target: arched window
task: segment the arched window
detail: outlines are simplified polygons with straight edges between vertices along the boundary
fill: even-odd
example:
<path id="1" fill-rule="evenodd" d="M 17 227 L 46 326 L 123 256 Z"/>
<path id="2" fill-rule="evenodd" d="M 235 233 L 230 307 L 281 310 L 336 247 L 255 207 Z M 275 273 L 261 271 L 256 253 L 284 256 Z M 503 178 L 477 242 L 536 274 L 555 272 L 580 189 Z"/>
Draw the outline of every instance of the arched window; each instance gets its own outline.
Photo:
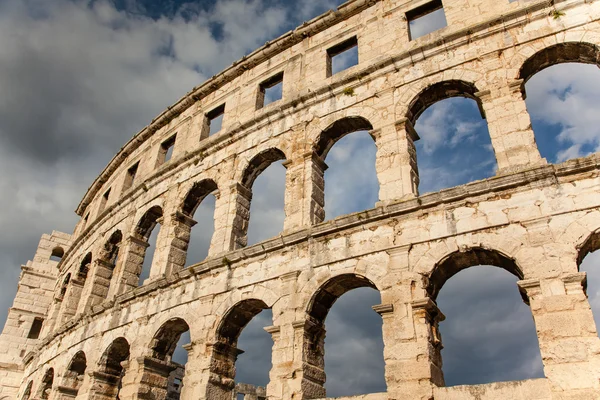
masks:
<path id="1" fill-rule="evenodd" d="M 107 298 L 115 269 L 119 260 L 119 251 L 123 237 L 120 230 L 117 230 L 112 233 L 110 237 L 103 247 L 98 262 L 96 264 L 92 284 L 93 286 L 91 295 L 89 301 L 89 306 L 92 306 L 101 302 Z"/>
<path id="2" fill-rule="evenodd" d="M 377 148 L 374 140 L 370 133 L 373 128 L 370 122 L 361 117 L 349 117 L 338 120 L 328 127 L 321 133 L 316 148 L 316 153 L 320 159 L 328 163 L 323 178 L 325 219 L 331 219 L 341 215 L 372 208 L 378 200 L 379 185 L 375 168 L 375 164 Z"/>
<path id="3" fill-rule="evenodd" d="M 467 251 L 456 252 L 447 257 L 435 267 L 429 278 L 428 292 L 446 318 L 439 326 L 443 346 L 439 346 L 443 360 L 443 373 L 446 385 L 478 384 L 502 381 L 509 381 L 543 377 L 543 369 L 537 336 L 530 308 L 524 301 L 516 282 L 523 278 L 523 274 L 514 261 L 498 252 L 479 248 L 474 248 Z"/>
<path id="4" fill-rule="evenodd" d="M 585 291 L 587 295 L 590 306 L 592 310 L 597 330 L 600 325 L 600 250 L 600 230 L 598 230 L 589 237 L 579 251 L 578 262 L 579 270 L 586 273 Z"/>
<path id="5" fill-rule="evenodd" d="M 216 183 L 212 180 L 207 179 L 194 184 L 192 188 L 188 193 L 182 205 L 182 211 L 183 217 L 180 219 L 182 223 L 179 227 L 180 233 L 178 231 L 178 241 L 172 244 L 179 247 L 182 254 L 185 254 L 186 260 L 185 265 L 192 265 L 201 262 L 207 257 L 214 231 L 215 198 L 214 194 L 218 189 Z"/>
<path id="6" fill-rule="evenodd" d="M 33 385 L 33 381 L 29 381 L 24 392 L 22 397 L 21 400 L 29 400 L 31 396 L 32 387 Z"/>
<path id="7" fill-rule="evenodd" d="M 99 362 L 98 370 L 101 374 L 93 374 L 90 389 L 92 396 L 96 395 L 101 398 L 119 398 L 119 394 L 122 384 L 122 379 L 125 373 L 122 363 L 130 358 L 130 349 L 129 344 L 126 339 L 120 337 L 113 341 L 104 352 Z"/>
<path id="8" fill-rule="evenodd" d="M 313 297 L 309 305 L 308 313 L 312 327 L 308 333 L 306 346 L 310 353 L 307 357 L 309 361 L 305 367 L 312 371 L 306 371 L 314 386 L 311 391 L 315 393 L 315 398 L 346 396 L 386 391 L 384 372 L 382 326 L 381 317 L 371 309 L 372 305 L 379 304 L 381 300 L 379 293 L 373 283 L 364 277 L 353 274 L 345 274 L 333 278 L 326 282 Z M 333 305 L 344 295 L 339 304 Z M 362 346 L 355 346 L 359 341 Z M 325 328 L 327 328 L 327 335 L 325 338 Z"/>
<path id="9" fill-rule="evenodd" d="M 248 243 L 254 244 L 271 237 L 275 236 L 281 232 L 285 216 L 284 209 L 285 175 L 285 169 L 280 161 L 284 161 L 286 158 L 283 152 L 275 148 L 271 148 L 260 153 L 252 158 L 244 171 L 241 183 L 238 187 L 238 194 L 237 211 L 235 224 L 237 243 L 234 247 L 245 247 Z"/>
<path id="10" fill-rule="evenodd" d="M 83 280 L 84 282 L 87 277 L 87 275 L 91 267 L 92 257 L 92 253 L 90 252 L 86 254 L 86 255 L 80 264 L 80 266 L 78 270 L 78 274 L 79 278 Z"/>
<path id="11" fill-rule="evenodd" d="M 424 89 L 411 101 L 406 117 L 409 125 L 417 132 L 415 145 L 417 157 L 419 189 L 420 193 L 432 192 L 493 176 L 496 170 L 496 162 L 481 102 L 477 96 L 478 90 L 472 83 L 459 80 L 450 80 L 433 84 Z"/>
<path id="12" fill-rule="evenodd" d="M 52 388 L 54 380 L 54 368 L 49 368 L 43 376 L 39 391 L 39 398 L 43 400 L 47 400 L 49 398 Z"/>
<path id="13" fill-rule="evenodd" d="M 65 297 L 71 278 L 71 273 L 68 273 L 65 277 L 61 286 L 58 297 L 58 298 L 61 302 Z"/>
<path id="14" fill-rule="evenodd" d="M 61 384 L 58 388 L 59 392 L 71 397 L 76 397 L 83 381 L 85 372 L 87 368 L 87 360 L 84 351 L 79 351 L 73 357 L 65 373 Z"/>
<path id="15" fill-rule="evenodd" d="M 139 265 L 137 271 L 125 271 L 138 275 L 138 285 L 142 285 L 143 283 L 150 275 L 157 244 L 157 240 L 160 229 L 160 220 L 162 219 L 163 213 L 162 209 L 158 206 L 154 206 L 148 210 L 140 220 L 136 229 L 136 237 L 142 241 L 145 245 L 136 246 L 135 252 L 138 253 L 143 260 L 143 264 Z"/>
<path id="16" fill-rule="evenodd" d="M 159 398 L 177 399 L 180 397 L 187 359 L 187 352 L 183 346 L 190 343 L 189 328 L 188 324 L 181 318 L 173 318 L 165 323 L 158 331 L 155 335 L 151 343 L 151 357 L 159 363 L 162 367 L 156 369 L 156 361 L 150 364 L 151 368 L 146 368 L 144 372 L 146 378 L 142 379 L 143 382 L 139 389 L 140 393 L 149 393 L 160 394 Z"/>
<path id="17" fill-rule="evenodd" d="M 233 398 L 236 388 L 240 389 L 245 384 L 256 389 L 257 383 L 262 384 L 264 382 L 239 382 L 238 373 L 244 378 L 257 378 L 256 371 L 248 370 L 238 371 L 237 356 L 243 356 L 244 351 L 238 348 L 238 340 L 243 331 L 255 317 L 266 324 L 268 318 L 257 317 L 260 313 L 269 308 L 262 300 L 250 299 L 239 302 L 225 314 L 217 329 L 216 341 L 212 352 L 211 373 L 219 378 L 213 381 L 222 383 L 212 383 L 208 389 L 214 399 Z M 264 370 L 271 367 L 266 365 L 265 358 L 271 359 L 271 350 L 269 346 L 264 347 L 265 343 L 259 341 L 259 347 L 248 349 L 251 353 L 263 355 L 258 360 L 250 360 L 246 365 L 255 370 L 263 371 L 263 377 L 258 379 L 264 379 Z M 239 395 L 245 394 L 238 390 Z M 273 323 L 269 321 L 269 326 Z M 251 344 L 251 340 L 246 343 Z"/>
<path id="18" fill-rule="evenodd" d="M 600 117 L 597 112 L 600 105 L 600 99 L 598 95 L 600 91 L 600 50 L 598 46 L 583 42 L 567 42 L 550 46 L 534 54 L 522 66 L 519 72 L 519 79 L 523 80 L 522 92 L 531 118 L 537 144 L 541 155 L 552 163 L 562 162 L 572 158 L 582 157 L 598 151 L 600 147 Z"/>
<path id="19" fill-rule="evenodd" d="M 62 247 L 58 246 L 54 247 L 51 253 L 50 260 L 58 262 L 61 260 L 64 254 L 64 251 Z"/>

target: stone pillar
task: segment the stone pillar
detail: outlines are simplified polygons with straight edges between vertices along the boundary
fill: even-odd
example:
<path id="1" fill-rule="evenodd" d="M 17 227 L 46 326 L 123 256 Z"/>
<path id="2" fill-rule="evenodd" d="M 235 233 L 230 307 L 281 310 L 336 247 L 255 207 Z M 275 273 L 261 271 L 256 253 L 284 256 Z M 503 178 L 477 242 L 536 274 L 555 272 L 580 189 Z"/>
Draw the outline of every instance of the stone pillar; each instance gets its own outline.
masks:
<path id="1" fill-rule="evenodd" d="M 229 228 L 229 223 L 232 219 L 229 216 L 230 201 L 232 201 L 231 193 L 226 189 L 222 192 L 220 189 L 214 193 L 215 198 L 214 221 L 214 230 L 208 253 L 209 258 L 225 252 L 230 251 L 231 231 Z"/>
<path id="2" fill-rule="evenodd" d="M 86 395 L 82 397 L 88 400 L 114 400 L 120 392 L 121 376 L 120 376 L 98 371 L 89 372 L 90 389 Z"/>
<path id="3" fill-rule="evenodd" d="M 174 273 L 185 268 L 186 264 L 187 254 L 192 228 L 198 223 L 190 217 L 178 211 L 172 215 L 168 224 L 162 227 L 165 232 L 167 237 L 166 262 L 159 266 L 156 270 L 158 276 L 169 276 Z"/>
<path id="4" fill-rule="evenodd" d="M 78 307 L 81 297 L 85 282 L 86 281 L 80 278 L 82 277 L 76 276 L 70 280 L 68 289 L 62 304 L 60 313 L 58 319 L 58 324 L 59 326 L 65 323 L 75 316 L 77 312 Z"/>
<path id="5" fill-rule="evenodd" d="M 122 258 L 117 264 L 110 284 L 110 288 L 107 299 L 111 300 L 115 297 L 130 290 L 137 288 L 139 285 L 139 277 L 141 273 L 146 250 L 149 246 L 148 242 L 135 234 L 125 239 L 119 253 Z"/>
<path id="6" fill-rule="evenodd" d="M 404 118 L 394 124 L 383 127 L 377 135 L 377 149 L 376 169 L 380 187 L 379 196 L 379 202 L 384 204 L 393 200 L 418 196 L 419 179 L 416 149 L 414 143 L 419 138 L 411 123 L 408 119 Z"/>
<path id="7" fill-rule="evenodd" d="M 96 259 L 94 263 L 93 272 L 89 284 L 88 282 L 89 288 L 83 301 L 80 306 L 83 309 L 78 309 L 78 313 L 88 312 L 93 306 L 101 303 L 106 300 L 108 295 L 114 268 L 114 265 L 102 259 Z"/>
<path id="8" fill-rule="evenodd" d="M 300 399 L 302 374 L 302 354 L 303 333 L 300 328 L 304 324 L 299 322 L 299 328 L 293 323 L 297 309 L 289 305 L 295 303 L 296 288 L 299 271 L 294 271 L 280 276 L 280 285 L 281 301 L 275 304 L 273 309 L 274 325 L 264 329 L 271 334 L 273 340 L 272 355 L 272 367 L 269 374 L 269 381 L 266 392 L 270 400 L 279 400 L 295 398 Z"/>
<path id="9" fill-rule="evenodd" d="M 326 379 L 324 367 L 324 341 L 326 332 L 324 326 L 318 322 L 312 321 L 307 315 L 307 319 L 303 321 L 298 321 L 293 324 L 295 346 L 301 353 L 294 357 L 301 362 L 301 370 L 295 375 L 300 387 L 295 389 L 300 391 L 298 398 L 303 399 L 320 399 L 326 397 L 326 391 L 324 385 Z"/>
<path id="10" fill-rule="evenodd" d="M 434 386 L 444 386 L 441 357 L 442 344 L 437 325 L 445 318 L 434 302 L 427 295 L 422 276 L 410 270 L 409 265 L 410 246 L 405 246 L 388 250 L 390 285 L 382 295 L 383 304 L 373 308 L 383 317 L 383 331 L 385 370 L 385 376 L 389 399 L 403 399 L 409 392 L 411 399 L 432 398 Z"/>
<path id="11" fill-rule="evenodd" d="M 301 227 L 306 227 L 320 223 L 325 219 L 325 214 L 324 207 L 325 203 L 324 192 L 324 173 L 328 167 L 324 161 L 313 151 L 309 151 L 300 158 L 294 159 L 292 164 L 287 165 L 288 170 L 286 180 L 286 221 L 284 224 L 284 230 L 288 230 Z"/>
<path id="12" fill-rule="evenodd" d="M 184 346 L 188 354 L 188 360 L 185 366 L 185 374 L 182 381 L 181 400 L 185 400 L 208 399 L 207 394 L 208 386 L 211 374 L 210 369 L 210 358 L 207 350 L 211 349 L 203 343 L 192 343 Z"/>
<path id="13" fill-rule="evenodd" d="M 535 322 L 545 374 L 550 381 L 553 394 L 559 399 L 563 392 L 576 393 L 581 398 L 595 398 L 600 391 L 600 342 L 589 303 L 584 290 L 586 281 L 585 271 L 564 275 L 559 279 L 531 279 L 519 281 L 518 286 L 527 295 Z"/>
<path id="14" fill-rule="evenodd" d="M 250 204 L 252 197 L 252 191 L 239 183 L 235 183 L 229 187 L 227 198 L 229 198 L 228 227 L 229 230 L 225 237 L 225 246 L 224 251 L 237 249 L 246 247 L 247 243 L 247 234 L 250 215 Z"/>
<path id="15" fill-rule="evenodd" d="M 168 384 L 170 375 L 177 367 L 174 363 L 150 357 L 139 357 L 135 362 L 131 362 L 126 374 L 123 379 L 123 387 L 120 394 L 120 399 L 166 400 L 168 395 Z"/>
<path id="16" fill-rule="evenodd" d="M 542 165 L 547 162 L 541 157 L 536 144 L 529 114 L 521 92 L 522 80 L 510 82 L 504 87 L 480 92 L 474 94 L 479 98 L 487 120 L 489 132 L 496 157 L 498 168 L 498 174 L 509 173 L 521 169 Z"/>

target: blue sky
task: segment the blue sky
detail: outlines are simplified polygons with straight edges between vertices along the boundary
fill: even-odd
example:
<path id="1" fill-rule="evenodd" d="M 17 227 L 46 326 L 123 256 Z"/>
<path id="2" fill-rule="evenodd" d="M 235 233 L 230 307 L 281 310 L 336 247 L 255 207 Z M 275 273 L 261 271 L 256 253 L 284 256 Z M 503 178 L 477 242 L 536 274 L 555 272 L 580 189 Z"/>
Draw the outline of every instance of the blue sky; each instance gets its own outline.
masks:
<path id="1" fill-rule="evenodd" d="M 0 168 L 5 172 L 0 182 L 0 223 L 9 228 L 0 231 L 0 277 L 3 285 L 0 300 L 0 320 L 4 319 L 15 292 L 20 265 L 31 259 L 41 234 L 55 229 L 71 233 L 78 218 L 73 212 L 86 189 L 121 146 L 162 110 L 197 85 L 265 42 L 340 3 L 336 1 L 308 0 L 293 2 L 269 0 L 231 0 L 215 2 L 146 1 L 6 0 L 0 3 L 0 112 Z M 530 310 L 521 302 L 513 277 L 502 270 L 478 267 L 456 274 L 442 290 L 437 303 L 448 318 L 442 324 L 444 368 L 448 384 L 475 383 L 541 376 L 541 365 Z M 540 151 L 551 163 L 595 152 L 600 147 L 600 72 L 596 66 L 562 65 L 542 71 L 526 84 L 527 102 Z M 456 98 L 436 103 L 422 114 L 415 127 L 421 138 L 417 143 L 421 179 L 420 192 L 424 193 L 492 176 L 496 167 L 486 125 L 472 100 Z M 380 319 L 369 307 L 379 302 L 378 292 L 366 289 L 349 292 L 335 304 L 326 322 L 326 364 L 328 396 L 384 391 Z M 359 131 L 340 140 L 327 155 L 326 190 L 326 218 L 374 207 L 378 188 L 374 166 L 376 147 L 369 135 Z M 276 162 L 255 181 L 249 233 L 251 244 L 280 233 L 283 223 L 283 190 L 286 170 Z M 263 312 L 243 331 L 239 346 L 247 352 L 240 357 L 237 380 L 264 385 L 268 376 L 270 337 L 261 328 L 271 324 L 269 311 Z M 196 212 L 189 263 L 204 259 L 212 232 L 214 200 L 210 195 Z M 600 275 L 596 267 L 600 254 L 591 254 L 581 268 L 588 271 L 590 301 L 600 318 Z M 428 25 L 412 27 L 419 33 L 432 29 Z M 431 24 L 443 23 L 439 15 Z"/>

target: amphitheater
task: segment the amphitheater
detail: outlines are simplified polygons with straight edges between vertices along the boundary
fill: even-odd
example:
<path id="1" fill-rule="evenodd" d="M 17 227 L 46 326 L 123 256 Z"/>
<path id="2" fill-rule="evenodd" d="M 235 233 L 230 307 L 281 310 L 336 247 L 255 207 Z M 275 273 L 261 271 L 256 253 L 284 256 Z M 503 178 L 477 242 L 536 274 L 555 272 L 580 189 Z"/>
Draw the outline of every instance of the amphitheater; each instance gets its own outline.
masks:
<path id="1" fill-rule="evenodd" d="M 88 189 L 75 212 L 82 217 L 71 235 L 58 232 L 43 235 L 34 258 L 22 267 L 18 291 L 0 339 L 0 399 L 237 399 L 325 399 L 324 344 L 326 316 L 338 297 L 355 288 L 370 287 L 379 291 L 382 303 L 374 307 L 383 323 L 386 392 L 353 397 L 363 399 L 499 400 L 600 399 L 600 342 L 586 293 L 586 275 L 578 269 L 584 256 L 600 248 L 600 158 L 597 154 L 552 165 L 540 156 L 525 103 L 524 83 L 540 70 L 558 63 L 576 62 L 600 65 L 600 2 L 591 0 L 352 0 L 268 43 L 185 95 L 126 143 Z M 445 387 L 438 324 L 443 318 L 435 299 L 445 282 L 459 271 L 477 265 L 495 265 L 517 276 L 522 299 L 531 307 L 544 367 L 544 378 L 478 385 Z M 476 101 L 487 123 L 498 168 L 494 177 L 420 196 L 414 124 L 424 110 L 437 101 L 459 95 Z M 324 175 L 327 152 L 343 135 L 366 129 L 375 142 L 379 200 L 374 208 L 324 222 Z M 281 235 L 251 246 L 246 246 L 253 182 L 271 163 L 283 160 L 286 168 L 285 221 Z M 272 309 L 272 367 L 266 389 L 236 384 L 237 339 L 248 322 L 263 309 Z M 215 194 L 214 232 L 206 261 L 184 268 L 195 210 L 208 194 Z M 442 7 L 448 26 L 417 38 L 410 38 L 410 22 Z M 138 284 L 150 232 L 160 226 L 149 279 Z M 332 72 L 332 59 L 357 46 L 359 63 L 339 73 Z M 182 333 L 190 331 L 186 369 L 172 362 L 173 350 Z M 265 90 L 282 81 L 282 99 L 265 105 Z M 222 130 L 209 136 L 211 121 L 222 115 Z"/>

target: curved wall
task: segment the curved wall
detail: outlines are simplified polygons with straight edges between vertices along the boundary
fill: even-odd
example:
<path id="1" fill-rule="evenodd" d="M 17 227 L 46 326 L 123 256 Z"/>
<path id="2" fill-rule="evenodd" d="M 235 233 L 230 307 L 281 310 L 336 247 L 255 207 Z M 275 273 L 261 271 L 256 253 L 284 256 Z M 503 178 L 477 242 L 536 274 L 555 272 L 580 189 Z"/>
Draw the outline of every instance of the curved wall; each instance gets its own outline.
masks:
<path id="1" fill-rule="evenodd" d="M 168 350 L 183 321 L 191 332 L 189 359 L 183 379 L 182 398 L 228 399 L 232 397 L 237 337 L 236 320 L 273 308 L 273 365 L 266 393 L 269 399 L 325 398 L 322 351 L 324 315 L 313 311 L 315 305 L 329 309 L 323 291 L 335 297 L 355 287 L 370 286 L 380 290 L 385 350 L 387 393 L 368 398 L 402 398 L 469 399 L 474 389 L 444 388 L 437 323 L 444 318 L 435 303 L 435 295 L 447 278 L 460 269 L 486 262 L 516 273 L 523 297 L 531 305 L 545 368 L 546 379 L 477 387 L 490 398 L 556 399 L 599 394 L 600 345 L 584 288 L 585 274 L 578 271 L 579 250 L 600 229 L 600 205 L 597 155 L 552 166 L 540 157 L 524 102 L 523 83 L 536 71 L 559 62 L 599 63 L 600 9 L 597 2 L 557 1 L 553 7 L 544 1 L 443 0 L 448 27 L 411 41 L 407 21 L 423 1 L 366 1 L 354 0 L 273 41 L 183 97 L 125 145 L 89 189 L 76 212 L 83 217 L 72 236 L 64 235 L 62 247 L 68 248 L 57 268 L 44 262 L 30 270 L 47 281 L 43 295 L 45 320 L 40 338 L 23 342 L 28 354 L 14 354 L 9 369 L 19 382 L 4 385 L 12 398 L 68 398 L 163 398 L 167 398 L 172 367 Z M 497 177 L 419 197 L 414 124 L 419 114 L 430 104 L 453 95 L 475 99 L 487 121 L 499 171 Z M 340 138 L 356 130 L 369 130 L 377 146 L 376 168 L 380 191 L 376 208 L 324 222 L 323 176 L 328 148 Z M 285 220 L 282 235 L 247 248 L 246 238 L 253 181 L 273 161 L 286 160 Z M 194 209 L 210 193 L 216 194 L 215 229 L 206 261 L 184 269 Z M 329 77 L 329 57 L 337 46 L 357 38 L 359 64 Z M 161 225 L 149 280 L 137 288 L 150 230 L 157 224 Z M 283 72 L 283 99 L 260 108 L 261 85 Z M 208 122 L 224 104 L 223 128 L 210 137 Z M 79 374 L 72 361 L 79 351 L 85 354 L 85 373 Z M 12 333 L 5 328 L 3 342 L 10 343 Z M 555 8 L 565 12 L 560 18 L 552 18 Z M 164 161 L 171 145 L 171 159 Z"/>

